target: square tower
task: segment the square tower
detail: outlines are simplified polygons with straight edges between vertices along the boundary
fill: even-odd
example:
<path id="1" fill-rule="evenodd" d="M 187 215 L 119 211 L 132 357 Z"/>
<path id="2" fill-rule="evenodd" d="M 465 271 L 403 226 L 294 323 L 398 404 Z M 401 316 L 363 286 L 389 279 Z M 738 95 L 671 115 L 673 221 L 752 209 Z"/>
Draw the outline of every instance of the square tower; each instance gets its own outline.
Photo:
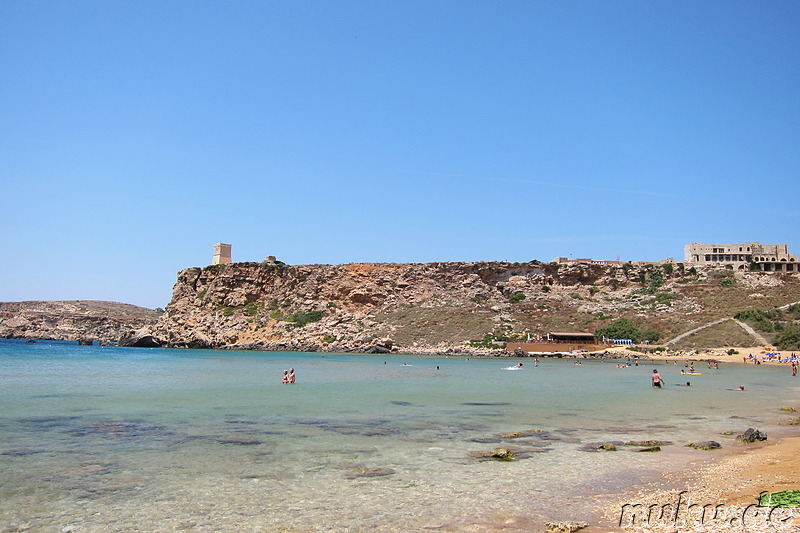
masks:
<path id="1" fill-rule="evenodd" d="M 216 243 L 214 246 L 214 254 L 212 262 L 213 265 L 222 264 L 232 264 L 231 253 L 231 244 Z"/>

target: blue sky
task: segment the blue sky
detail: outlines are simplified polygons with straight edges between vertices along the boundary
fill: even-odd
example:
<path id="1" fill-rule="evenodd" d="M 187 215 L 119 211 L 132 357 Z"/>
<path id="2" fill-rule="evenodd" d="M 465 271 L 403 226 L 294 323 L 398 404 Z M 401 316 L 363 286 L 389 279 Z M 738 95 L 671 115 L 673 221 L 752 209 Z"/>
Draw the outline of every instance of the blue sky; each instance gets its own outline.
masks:
<path id="1" fill-rule="evenodd" d="M 71 1 L 4 0 L 0 5 L 0 173 L 4 259 L 0 264 L 0 301 L 43 299 L 102 299 L 160 308 L 167 304 L 179 269 L 210 264 L 214 242 L 232 243 L 234 261 L 258 261 L 271 254 L 290 264 L 554 259 L 560 256 L 631 260 L 681 258 L 684 243 L 786 242 L 798 254 L 800 133 L 800 2 L 456 1 Z"/>

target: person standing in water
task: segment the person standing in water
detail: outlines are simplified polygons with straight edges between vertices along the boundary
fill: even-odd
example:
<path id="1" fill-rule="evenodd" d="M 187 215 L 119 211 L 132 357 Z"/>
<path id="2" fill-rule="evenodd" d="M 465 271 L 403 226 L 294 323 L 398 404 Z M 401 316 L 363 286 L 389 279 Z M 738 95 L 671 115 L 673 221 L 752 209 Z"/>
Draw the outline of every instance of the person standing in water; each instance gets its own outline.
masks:
<path id="1" fill-rule="evenodd" d="M 653 370 L 652 379 L 652 386 L 657 388 L 661 388 L 662 386 L 663 379 L 662 378 L 656 369 Z"/>
<path id="2" fill-rule="evenodd" d="M 296 379 L 295 372 L 293 368 L 290 368 L 288 375 L 288 379 L 289 379 L 288 383 L 290 384 L 294 384 Z"/>

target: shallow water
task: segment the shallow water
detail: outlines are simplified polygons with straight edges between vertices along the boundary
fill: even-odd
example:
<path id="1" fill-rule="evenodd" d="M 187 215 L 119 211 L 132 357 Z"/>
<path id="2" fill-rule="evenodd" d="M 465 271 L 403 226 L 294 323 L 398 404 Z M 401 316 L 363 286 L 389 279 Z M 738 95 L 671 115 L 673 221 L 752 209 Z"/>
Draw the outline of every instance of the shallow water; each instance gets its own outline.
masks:
<path id="1" fill-rule="evenodd" d="M 527 358 L 521 371 L 506 371 L 517 359 L 475 359 L 432 357 L 209 351 L 83 347 L 68 343 L 0 341 L 0 529 L 28 528 L 32 531 L 420 531 L 432 528 L 448 531 L 535 530 L 543 519 L 577 519 L 592 516 L 596 498 L 710 455 L 683 447 L 693 440 L 716 440 L 726 448 L 736 447 L 732 437 L 719 435 L 724 431 L 739 433 L 752 426 L 776 435 L 788 416 L 779 407 L 798 404 L 800 383 L 786 367 L 726 364 L 716 371 L 697 365 L 700 376 L 681 376 L 679 367 L 658 362 L 619 370 L 615 363 L 542 359 L 538 368 Z M 646 439 L 674 441 L 660 453 L 635 453 L 624 446 L 616 453 L 585 451 L 594 443 Z M 519 447 L 521 459 L 513 462 L 478 461 L 471 454 L 506 446 Z M 664 390 L 651 389 L 649 375 L 657 367 L 668 383 Z M 281 385 L 281 374 L 289 367 L 297 369 L 297 385 Z M 535 429 L 542 431 L 511 440 L 500 434 Z"/>

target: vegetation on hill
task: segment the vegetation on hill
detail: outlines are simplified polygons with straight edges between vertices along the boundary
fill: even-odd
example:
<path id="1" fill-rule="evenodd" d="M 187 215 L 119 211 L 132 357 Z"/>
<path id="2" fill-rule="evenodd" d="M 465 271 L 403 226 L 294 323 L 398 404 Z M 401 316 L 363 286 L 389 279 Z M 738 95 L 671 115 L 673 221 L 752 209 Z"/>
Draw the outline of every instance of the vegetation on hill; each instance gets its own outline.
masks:
<path id="1" fill-rule="evenodd" d="M 776 308 L 770 309 L 749 309 L 736 313 L 734 318 L 745 322 L 772 341 L 775 346 L 782 350 L 800 349 L 800 304 L 793 304 L 785 310 Z"/>
<path id="2" fill-rule="evenodd" d="M 632 321 L 626 318 L 622 318 L 613 322 L 606 327 L 598 329 L 595 333 L 596 338 L 625 339 L 631 340 L 635 343 L 654 343 L 659 340 L 660 336 L 659 332 L 651 328 L 638 326 Z"/>

